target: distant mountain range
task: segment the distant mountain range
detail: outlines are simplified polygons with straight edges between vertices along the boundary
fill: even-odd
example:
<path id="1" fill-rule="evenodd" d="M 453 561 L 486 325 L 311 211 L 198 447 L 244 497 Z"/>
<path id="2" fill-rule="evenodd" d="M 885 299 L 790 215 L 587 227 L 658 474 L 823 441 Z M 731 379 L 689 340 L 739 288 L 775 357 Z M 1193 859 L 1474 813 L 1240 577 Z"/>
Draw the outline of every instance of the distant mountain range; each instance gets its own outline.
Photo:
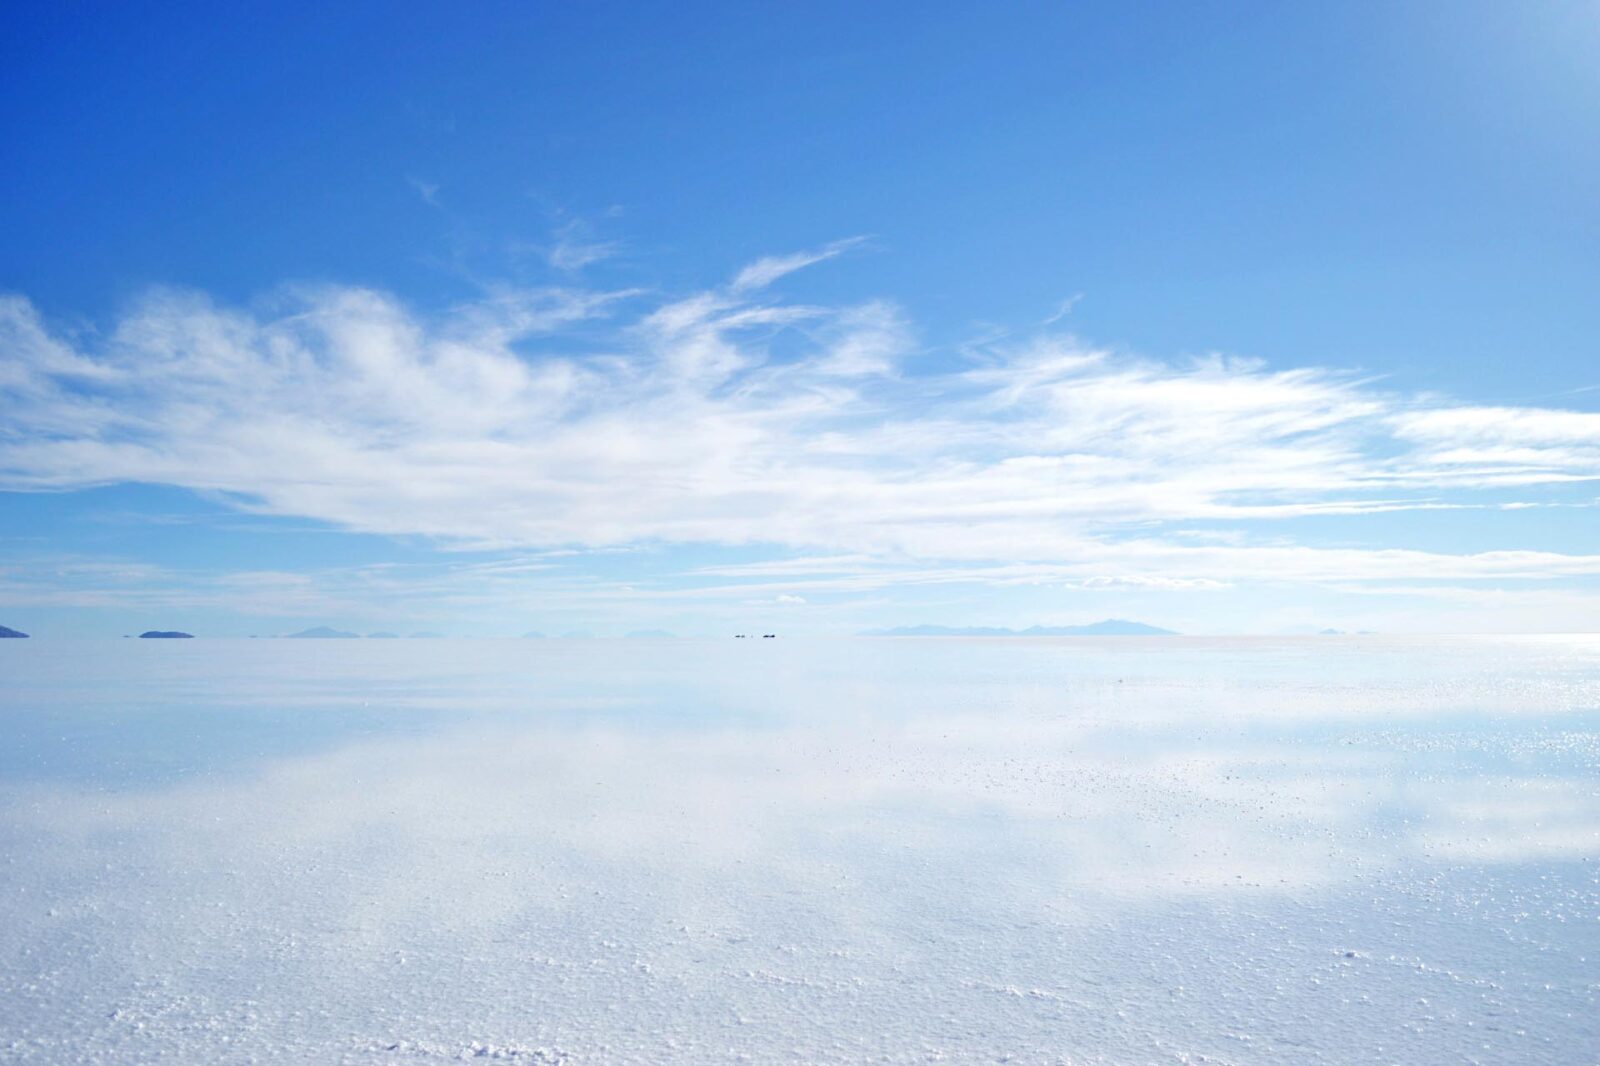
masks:
<path id="1" fill-rule="evenodd" d="M 0 625 L 0 639 L 9 638 L 28 638 L 29 634 Z"/>
<path id="2" fill-rule="evenodd" d="M 1077 626 L 1033 626 L 1021 630 L 999 627 L 952 627 L 933 625 L 924 625 L 865 631 L 862 635 L 872 636 L 919 637 L 1044 637 L 1069 636 L 1170 636 L 1178 634 L 1174 631 L 1138 622 L 1116 619 L 1108 619 L 1100 622 Z"/>
<path id="3" fill-rule="evenodd" d="M 139 635 L 141 639 L 192 639 L 193 635 L 187 632 L 175 631 L 155 631 L 154 630 L 144 632 Z"/>

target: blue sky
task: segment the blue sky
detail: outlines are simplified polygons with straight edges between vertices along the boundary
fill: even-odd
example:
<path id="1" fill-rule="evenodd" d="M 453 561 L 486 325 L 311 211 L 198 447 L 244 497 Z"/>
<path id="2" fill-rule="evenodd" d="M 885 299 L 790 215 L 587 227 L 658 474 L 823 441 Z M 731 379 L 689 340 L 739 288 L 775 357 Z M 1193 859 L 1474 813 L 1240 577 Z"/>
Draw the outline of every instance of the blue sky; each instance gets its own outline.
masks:
<path id="1" fill-rule="evenodd" d="M 1076 623 L 1119 614 L 1192 632 L 1554 630 L 1600 629 L 1600 297 L 1600 63 L 1600 9 L 1593 4 L 1114 5 L 476 5 L 466 11 L 356 4 L 246 8 L 45 6 L 8 12 L 0 47 L 0 622 L 44 635 L 101 635 L 162 626 L 231 636 L 318 624 L 491 635 L 526 631 L 849 632 L 875 625 Z"/>

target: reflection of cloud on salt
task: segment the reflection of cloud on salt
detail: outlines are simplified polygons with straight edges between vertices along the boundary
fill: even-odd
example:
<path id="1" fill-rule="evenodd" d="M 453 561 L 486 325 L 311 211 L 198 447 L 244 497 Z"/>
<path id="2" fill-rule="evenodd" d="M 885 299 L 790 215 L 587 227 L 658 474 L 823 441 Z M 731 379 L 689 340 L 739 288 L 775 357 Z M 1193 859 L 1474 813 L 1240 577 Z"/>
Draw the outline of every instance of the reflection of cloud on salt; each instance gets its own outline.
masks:
<path id="1" fill-rule="evenodd" d="M 1429 856 L 1460 862 L 1519 862 L 1585 859 L 1600 856 L 1600 790 L 1592 781 L 1493 776 L 1441 784 L 1427 825 L 1415 834 L 1415 844 Z"/>
<path id="2" fill-rule="evenodd" d="M 1542 650 L 1508 671 L 1501 653 L 1342 660 L 1336 651 L 1284 666 L 1280 650 L 1141 653 L 1042 646 L 787 646 L 751 668 L 748 656 L 634 643 L 622 674 L 610 650 L 453 647 L 380 674 L 398 703 L 389 733 L 327 732 L 319 750 L 217 764 L 178 778 L 20 778 L 0 787 L 0 850 L 13 891 L 0 898 L 0 1034 L 55 1061 L 156 1057 L 222 1062 L 236 1048 L 279 1061 L 438 1061 L 489 1046 L 610 1062 L 882 1058 L 1052 1061 L 1066 1032 L 1087 1061 L 1160 1061 L 1173 1053 L 1265 1064 L 1284 1044 L 1339 1046 L 1346 1062 L 1429 1061 L 1442 1046 L 1517 1062 L 1517 1033 L 1460 1021 L 1510 1017 L 1569 1046 L 1583 1038 L 1593 890 L 1584 860 L 1598 855 L 1592 719 L 1580 709 L 1593 669 L 1552 670 Z M 381 656 L 268 690 L 310 721 L 343 714 L 373 662 L 400 663 Z M 129 757 L 178 743 L 190 728 L 220 744 L 231 711 L 126 720 Z M 284 650 L 268 647 L 236 678 L 192 689 L 209 700 L 238 682 L 250 708 Z M 1463 701 L 1448 682 L 1464 675 L 1479 683 Z"/>
<path id="3" fill-rule="evenodd" d="M 86 851 L 102 836 L 145 838 L 144 848 L 171 848 L 174 867 L 245 870 L 256 864 L 349 864 L 361 855 L 406 875 L 379 887 L 365 907 L 450 910 L 457 920 L 512 914 L 538 897 L 529 871 L 575 862 L 628 867 L 660 884 L 718 876 L 744 863 L 800 884 L 839 869 L 926 861 L 962 862 L 1004 837 L 1029 854 L 1043 885 L 1120 895 L 1244 887 L 1301 886 L 1339 880 L 1361 869 L 1415 862 L 1421 848 L 1489 858 L 1540 854 L 1561 839 L 1573 853 L 1594 852 L 1600 802 L 1580 778 L 1423 777 L 1395 784 L 1398 757 L 1370 751 L 1306 751 L 1271 740 L 1196 749 L 1182 736 L 1146 734 L 1140 752 L 1115 751 L 1101 732 L 1076 722 L 1025 722 L 998 733 L 990 720 L 972 715 L 860 729 L 711 730 L 647 735 L 612 727 L 536 728 L 472 727 L 421 739 L 384 739 L 270 765 L 250 778 L 92 797 L 32 792 L 17 796 L 10 808 L 69 849 Z M 1450 826 L 1451 831 L 1418 832 L 1386 824 L 1399 815 L 1410 826 Z M 518 878 L 516 891 L 497 892 L 494 878 Z"/>

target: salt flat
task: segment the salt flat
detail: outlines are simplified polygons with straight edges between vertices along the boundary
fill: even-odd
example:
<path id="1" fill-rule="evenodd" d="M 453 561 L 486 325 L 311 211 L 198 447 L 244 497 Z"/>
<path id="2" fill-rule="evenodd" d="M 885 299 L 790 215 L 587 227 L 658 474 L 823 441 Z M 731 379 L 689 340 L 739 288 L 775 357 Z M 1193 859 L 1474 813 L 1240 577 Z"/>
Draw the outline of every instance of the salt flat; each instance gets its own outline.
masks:
<path id="1" fill-rule="evenodd" d="M 1361 638 L 1255 640 L 1143 639 L 731 641 L 17 641 L 0 647 L 0 1060 L 20 1062 L 509 1062 L 1584 1063 L 1600 1058 L 1600 638 Z"/>

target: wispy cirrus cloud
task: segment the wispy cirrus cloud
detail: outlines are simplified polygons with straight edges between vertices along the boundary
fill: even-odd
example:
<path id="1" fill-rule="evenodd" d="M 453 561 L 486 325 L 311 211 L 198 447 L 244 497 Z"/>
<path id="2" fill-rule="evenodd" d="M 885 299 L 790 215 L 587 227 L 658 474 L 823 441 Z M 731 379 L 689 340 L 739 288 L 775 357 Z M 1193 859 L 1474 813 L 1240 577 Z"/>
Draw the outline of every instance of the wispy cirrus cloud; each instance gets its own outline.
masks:
<path id="1" fill-rule="evenodd" d="M 601 239 L 595 235 L 592 227 L 585 220 L 573 219 L 556 229 L 554 241 L 547 250 L 547 258 L 551 266 L 560 271 L 572 273 L 617 255 L 623 245 L 618 241 Z"/>
<path id="2" fill-rule="evenodd" d="M 1506 406 L 1443 406 L 1400 412 L 1393 417 L 1395 437 L 1412 445 L 1419 459 L 1429 468 L 1447 468 L 1464 481 L 1474 480 L 1486 485 L 1513 485 L 1565 480 L 1592 480 L 1600 466 L 1600 413 Z"/>
<path id="3" fill-rule="evenodd" d="M 1258 361 L 1215 356 L 1174 362 L 1137 358 L 1058 333 L 967 349 L 965 361 L 930 368 L 906 311 L 882 298 L 837 307 L 790 303 L 770 290 L 785 275 L 844 252 L 849 242 L 751 263 L 726 286 L 671 296 L 576 286 L 505 289 L 442 311 L 422 311 L 384 292 L 351 286 L 289 287 L 249 306 L 225 306 L 196 291 L 152 290 L 98 334 L 52 328 L 24 296 L 0 299 L 0 489 L 35 491 L 143 481 L 224 494 L 243 510 L 311 518 L 359 532 L 429 536 L 454 547 L 545 548 L 681 544 L 760 545 L 837 560 L 857 588 L 957 574 L 960 580 L 1004 581 L 1006 567 L 1079 587 L 1214 588 L 1249 580 L 1553 580 L 1596 573 L 1594 556 L 1515 550 L 1451 555 L 1380 543 L 1348 548 L 1265 542 L 1225 532 L 1197 544 L 1193 523 L 1249 523 L 1540 504 L 1563 485 L 1600 478 L 1600 414 L 1550 408 L 1476 405 L 1402 393 L 1336 368 L 1277 369 Z M 764 594 L 796 597 L 830 578 L 814 563 Z"/>
<path id="4" fill-rule="evenodd" d="M 760 258 L 741 269 L 736 275 L 730 286 L 734 293 L 746 293 L 765 288 L 781 278 L 804 268 L 837 256 L 864 241 L 865 237 L 854 237 L 832 242 L 816 250 Z"/>

